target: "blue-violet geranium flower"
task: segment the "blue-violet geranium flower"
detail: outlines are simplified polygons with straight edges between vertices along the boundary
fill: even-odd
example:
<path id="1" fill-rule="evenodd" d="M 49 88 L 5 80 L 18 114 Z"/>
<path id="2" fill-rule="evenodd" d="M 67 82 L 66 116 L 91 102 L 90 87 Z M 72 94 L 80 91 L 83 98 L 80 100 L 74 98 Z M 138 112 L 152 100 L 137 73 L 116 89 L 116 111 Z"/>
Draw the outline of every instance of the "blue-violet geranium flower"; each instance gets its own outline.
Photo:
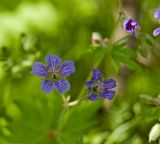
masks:
<path id="1" fill-rule="evenodd" d="M 92 79 L 86 82 L 86 85 L 88 89 L 89 93 L 88 99 L 89 98 L 91 100 L 97 100 L 99 97 L 107 99 L 112 100 L 113 96 L 115 95 L 115 91 L 109 89 L 115 88 L 113 87 L 116 87 L 116 81 L 112 79 L 107 79 L 103 81 L 102 80 L 102 74 L 99 69 L 93 69 L 92 72 Z"/>
<path id="2" fill-rule="evenodd" d="M 47 66 L 40 62 L 36 62 L 33 64 L 31 73 L 40 77 L 44 78 L 44 79 L 41 84 L 41 86 L 42 90 L 46 93 L 49 93 L 54 87 L 59 93 L 63 93 L 69 90 L 70 88 L 70 83 L 65 79 L 66 77 L 71 75 L 75 71 L 75 67 L 73 61 L 69 60 L 67 60 L 62 63 L 60 58 L 58 56 L 49 54 L 49 55 L 46 56 L 46 60 L 48 65 Z"/>
<path id="3" fill-rule="evenodd" d="M 138 28 L 138 23 L 131 18 L 126 19 L 123 23 L 123 28 L 129 32 L 133 35 L 135 35 L 135 29 Z"/>

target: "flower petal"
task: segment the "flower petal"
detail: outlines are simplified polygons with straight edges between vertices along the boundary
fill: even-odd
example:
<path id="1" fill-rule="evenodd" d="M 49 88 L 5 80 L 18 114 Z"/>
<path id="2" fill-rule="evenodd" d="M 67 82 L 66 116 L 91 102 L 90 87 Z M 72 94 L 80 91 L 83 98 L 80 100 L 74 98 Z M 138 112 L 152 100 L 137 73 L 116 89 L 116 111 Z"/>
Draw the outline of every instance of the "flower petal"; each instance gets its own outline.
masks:
<path id="1" fill-rule="evenodd" d="M 87 86 L 88 90 L 91 90 L 91 86 L 93 82 L 94 81 L 88 81 L 84 84 Z"/>
<path id="2" fill-rule="evenodd" d="M 68 60 L 64 62 L 63 62 L 61 66 L 60 67 L 59 76 L 62 77 L 66 77 L 72 74 L 73 72 L 74 74 L 75 68 L 73 61 L 69 60 Z"/>
<path id="3" fill-rule="evenodd" d="M 90 93 L 88 97 L 90 100 L 94 101 L 98 99 L 98 96 L 92 93 Z"/>
<path id="4" fill-rule="evenodd" d="M 135 35 L 135 29 L 133 28 L 130 30 L 128 31 L 133 35 Z"/>
<path id="5" fill-rule="evenodd" d="M 41 84 L 41 86 L 42 90 L 46 93 L 50 93 L 51 90 L 55 87 L 53 82 L 52 82 L 48 80 L 44 80 Z"/>
<path id="6" fill-rule="evenodd" d="M 106 79 L 105 81 L 104 79 L 102 86 L 104 90 L 106 89 L 110 89 L 115 87 L 116 85 L 116 81 L 112 79 Z"/>
<path id="7" fill-rule="evenodd" d="M 158 28 L 153 31 L 153 36 L 157 36 L 160 35 L 160 28 Z"/>
<path id="8" fill-rule="evenodd" d="M 70 83 L 66 80 L 60 80 L 56 82 L 55 83 L 55 87 L 59 93 L 63 93 L 69 90 L 70 88 Z"/>
<path id="9" fill-rule="evenodd" d="M 60 64 L 61 60 L 58 56 L 54 55 L 50 55 L 50 54 L 46 56 L 46 60 L 50 69 L 51 68 L 57 69 L 58 65 Z"/>
<path id="10" fill-rule="evenodd" d="M 131 21 L 131 25 L 135 27 L 136 26 L 138 26 L 137 22 L 133 21 L 132 23 Z"/>
<path id="11" fill-rule="evenodd" d="M 123 23 L 123 28 L 126 29 L 128 24 L 131 20 L 129 17 L 128 19 L 126 19 Z"/>
<path id="12" fill-rule="evenodd" d="M 158 8 L 154 13 L 154 18 L 159 19 L 160 19 L 160 8 Z"/>
<path id="13" fill-rule="evenodd" d="M 100 94 L 101 97 L 106 99 L 106 98 L 110 100 L 112 100 L 114 95 L 115 95 L 115 91 L 106 90 L 108 91 L 104 91 L 104 92 Z"/>
<path id="14" fill-rule="evenodd" d="M 100 70 L 98 69 L 93 69 L 92 72 L 92 79 L 93 81 L 97 81 L 102 79 L 102 74 Z"/>
<path id="15" fill-rule="evenodd" d="M 38 76 L 45 78 L 49 77 L 48 76 L 48 73 L 47 68 L 43 63 L 39 62 L 35 62 L 32 67 L 32 69 L 31 73 Z"/>

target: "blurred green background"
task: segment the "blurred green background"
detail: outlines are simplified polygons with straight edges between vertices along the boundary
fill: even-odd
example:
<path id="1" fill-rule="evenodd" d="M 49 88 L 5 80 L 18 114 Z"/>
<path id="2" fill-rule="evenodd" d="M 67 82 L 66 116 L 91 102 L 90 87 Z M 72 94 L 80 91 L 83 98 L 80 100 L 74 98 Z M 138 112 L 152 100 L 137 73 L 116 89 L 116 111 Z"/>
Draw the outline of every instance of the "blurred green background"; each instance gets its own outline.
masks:
<path id="1" fill-rule="evenodd" d="M 160 5 L 160 1 L 140 0 L 124 0 L 122 3 L 124 13 L 129 17 L 133 17 L 139 24 L 144 37 L 137 39 L 129 35 L 127 37 L 122 45 L 115 42 L 127 34 L 120 24 L 116 25 L 119 12 L 119 0 L 29 0 L 1 0 L 0 3 L 0 144 L 18 144 L 22 143 L 27 144 L 147 144 L 149 132 L 154 124 L 157 123 L 160 116 L 160 108 L 156 105 L 150 99 L 158 97 L 160 90 L 160 47 L 159 38 L 152 38 L 152 31 L 160 25 L 155 21 L 152 16 L 155 9 Z M 54 89 L 50 94 L 46 95 L 40 88 L 41 79 L 30 74 L 32 64 L 36 61 L 41 61 L 45 63 L 45 56 L 48 54 L 56 54 L 64 60 L 70 59 L 75 62 L 76 72 L 68 79 L 72 85 L 70 91 L 65 94 L 66 97 L 70 95 L 72 101 L 77 99 L 90 72 L 102 55 L 104 56 L 103 60 L 97 66 L 103 73 L 104 78 L 110 77 L 116 79 L 117 83 L 116 94 L 113 101 L 101 100 L 94 102 L 87 100 L 76 106 L 70 108 L 66 110 L 63 106 L 62 97 Z M 94 48 L 91 44 L 91 38 L 92 32 L 99 32 L 102 36 L 113 40 L 113 44 L 110 52 L 110 47 L 103 48 L 99 47 Z M 130 49 L 123 51 L 123 47 Z M 87 91 L 83 94 L 87 95 Z"/>

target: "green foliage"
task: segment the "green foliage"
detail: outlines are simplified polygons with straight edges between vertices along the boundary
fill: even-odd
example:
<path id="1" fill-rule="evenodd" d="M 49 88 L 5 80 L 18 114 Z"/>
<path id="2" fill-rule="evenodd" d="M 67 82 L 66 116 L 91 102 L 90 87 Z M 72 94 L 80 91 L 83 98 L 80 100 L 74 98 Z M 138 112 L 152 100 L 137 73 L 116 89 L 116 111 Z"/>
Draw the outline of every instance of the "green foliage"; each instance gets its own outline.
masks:
<path id="1" fill-rule="evenodd" d="M 152 141 L 158 144 L 159 134 L 159 129 L 151 130 L 154 125 L 159 124 L 160 118 L 160 88 L 159 84 L 160 80 L 160 69 L 159 65 L 160 61 L 159 38 L 152 37 L 152 32 L 154 28 L 159 27 L 158 23 L 154 21 L 152 16 L 155 9 L 158 7 L 159 1 L 141 0 L 130 1 L 130 0 L 123 1 L 123 11 L 126 15 L 119 15 L 120 10 L 119 1 L 101 0 L 68 0 L 43 0 L 39 1 L 25 0 L 20 1 L 16 0 L 0 1 L 0 98 L 0 144 L 16 144 L 20 143 L 27 144 L 123 144 L 145 144 Z M 76 72 L 68 79 L 71 84 L 71 90 L 62 96 L 55 89 L 48 95 L 41 90 L 40 85 L 42 80 L 30 74 L 32 64 L 36 61 L 40 61 L 45 62 L 45 56 L 48 54 L 55 54 L 59 56 L 64 60 L 70 59 L 75 62 Z M 88 92 L 85 86 L 85 81 L 91 78 L 91 70 L 98 67 L 103 73 L 104 78 L 112 78 L 117 80 L 116 95 L 112 101 L 105 100 L 91 101 L 87 100 Z M 132 36 L 123 29 L 121 21 L 127 16 L 132 17 L 139 23 L 139 31 L 136 36 Z M 84 101 L 72 106 L 65 105 L 63 97 L 67 97 L 70 96 L 72 101 L 74 102 L 85 97 Z M 101 36 L 101 42 L 97 45 L 93 44 L 92 35 L 93 32 L 98 32 Z"/>
<path id="2" fill-rule="evenodd" d="M 99 102 L 93 103 L 87 101 L 74 108 L 73 108 L 69 111 L 65 112 L 62 119 L 61 118 L 59 130 L 61 132 L 60 135 L 60 139 L 62 142 L 63 143 L 69 143 L 73 144 L 78 143 L 82 143 L 82 137 L 85 133 L 87 131 L 92 127 L 94 127 L 97 122 L 96 117 L 97 109 L 99 108 L 100 104 Z M 83 112 L 83 116 L 82 114 Z"/>
<path id="3" fill-rule="evenodd" d="M 113 59 L 113 63 L 115 67 L 116 71 L 118 71 L 120 67 L 120 64 L 125 64 L 129 69 L 138 71 L 142 71 L 141 67 L 139 65 L 133 58 L 136 57 L 136 53 L 135 51 L 130 49 L 131 48 L 127 48 L 123 45 L 125 45 L 125 43 L 121 43 L 123 44 L 118 44 L 111 46 L 111 54 Z"/>

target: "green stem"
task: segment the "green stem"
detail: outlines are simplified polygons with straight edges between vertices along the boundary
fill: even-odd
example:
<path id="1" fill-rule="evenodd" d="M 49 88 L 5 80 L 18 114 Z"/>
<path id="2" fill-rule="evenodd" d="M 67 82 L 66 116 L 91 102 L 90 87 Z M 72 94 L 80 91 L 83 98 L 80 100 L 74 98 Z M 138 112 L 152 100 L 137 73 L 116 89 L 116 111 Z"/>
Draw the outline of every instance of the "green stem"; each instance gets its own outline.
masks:
<path id="1" fill-rule="evenodd" d="M 123 1 L 119 0 L 119 12 L 123 11 L 122 10 L 122 2 Z"/>
<path id="2" fill-rule="evenodd" d="M 118 18 L 115 25 L 111 36 L 109 42 L 112 43 L 113 43 L 114 38 L 116 33 L 116 31 L 121 21 L 121 16 L 122 16 L 121 12 L 118 16 Z"/>
<path id="3" fill-rule="evenodd" d="M 124 41 L 129 38 L 130 35 L 126 35 L 128 36 L 125 36 L 114 42 L 116 44 L 120 43 Z"/>
<path id="4" fill-rule="evenodd" d="M 150 96 L 143 94 L 141 94 L 140 97 L 143 101 L 144 103 L 149 104 L 153 104 L 157 106 L 160 106 L 160 98 L 154 98 Z"/>
<path id="5" fill-rule="evenodd" d="M 120 23 L 122 18 L 123 18 L 124 14 L 122 8 L 122 0 L 119 0 L 119 14 L 114 27 L 110 40 L 110 43 L 112 43 L 116 33 L 116 31 Z"/>

